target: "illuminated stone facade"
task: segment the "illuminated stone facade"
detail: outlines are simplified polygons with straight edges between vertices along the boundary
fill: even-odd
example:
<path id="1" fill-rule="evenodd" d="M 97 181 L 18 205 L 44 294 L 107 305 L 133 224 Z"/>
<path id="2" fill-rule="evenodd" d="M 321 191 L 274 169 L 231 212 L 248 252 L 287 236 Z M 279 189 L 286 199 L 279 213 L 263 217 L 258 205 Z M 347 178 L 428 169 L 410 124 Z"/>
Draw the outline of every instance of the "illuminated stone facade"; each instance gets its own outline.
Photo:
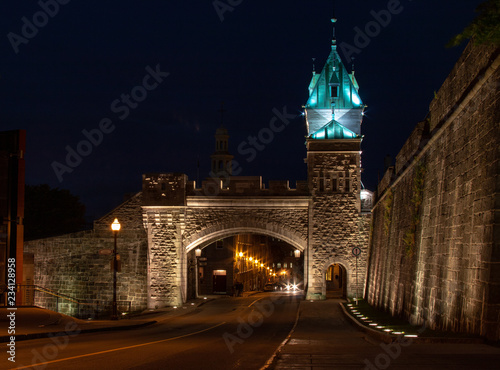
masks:
<path id="1" fill-rule="evenodd" d="M 499 168 L 500 126 L 499 104 L 500 61 L 498 48 L 475 47 L 471 44 L 467 48 L 430 105 L 430 112 L 427 120 L 418 124 L 396 158 L 396 165 L 388 170 L 378 187 L 376 203 L 373 212 L 373 234 L 369 267 L 367 296 L 371 304 L 385 309 L 396 315 L 401 315 L 420 325 L 424 324 L 432 328 L 477 334 L 498 341 L 500 334 L 500 225 L 499 213 L 500 195 Z"/>
<path id="2" fill-rule="evenodd" d="M 118 275 L 118 300 L 130 302 L 132 311 L 145 309 L 147 305 L 147 269 L 148 241 L 142 222 L 142 194 L 138 193 L 95 223 L 93 230 L 85 231 L 49 238 L 25 242 L 24 252 L 33 256 L 34 264 L 34 284 L 53 291 L 70 299 L 61 298 L 57 301 L 53 295 L 37 291 L 34 304 L 64 313 L 78 315 L 78 306 L 73 300 L 80 300 L 80 313 L 89 311 L 92 316 L 95 309 L 99 305 L 104 312 L 112 299 L 112 275 L 111 264 L 112 256 L 108 254 L 100 254 L 100 251 L 112 251 L 114 240 L 110 225 L 116 216 L 122 225 L 118 238 L 118 250 L 122 268 Z M 129 310 L 126 306 L 119 305 L 119 309 Z"/>

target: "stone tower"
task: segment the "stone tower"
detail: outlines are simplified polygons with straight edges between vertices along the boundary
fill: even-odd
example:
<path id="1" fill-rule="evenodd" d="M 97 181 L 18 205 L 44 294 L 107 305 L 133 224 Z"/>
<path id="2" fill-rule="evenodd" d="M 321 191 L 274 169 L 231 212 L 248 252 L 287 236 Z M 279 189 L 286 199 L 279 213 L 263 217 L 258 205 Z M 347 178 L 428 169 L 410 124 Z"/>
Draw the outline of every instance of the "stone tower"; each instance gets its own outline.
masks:
<path id="1" fill-rule="evenodd" d="M 229 137 L 227 129 L 221 125 L 216 131 L 215 138 L 215 152 L 211 156 L 211 170 L 210 177 L 223 179 L 225 186 L 229 178 L 232 174 L 232 162 L 233 156 L 229 153 L 228 148 L 228 141 Z"/>
<path id="2" fill-rule="evenodd" d="M 331 51 L 322 71 L 318 74 L 314 71 L 309 87 L 309 98 L 305 106 L 305 113 L 308 133 L 306 142 L 307 150 L 308 181 L 312 202 L 309 226 L 310 249 L 309 280 L 308 298 L 324 298 L 326 294 L 325 272 L 329 265 L 338 264 L 347 270 L 347 295 L 352 296 L 357 295 L 362 296 L 366 265 L 366 250 L 364 246 L 364 219 L 360 210 L 361 172 L 361 123 L 364 106 L 358 94 L 359 88 L 353 73 L 348 73 L 338 54 L 335 36 L 335 17 L 333 21 L 333 35 Z M 357 261 L 352 252 L 355 247 L 361 248 L 365 256 Z"/>

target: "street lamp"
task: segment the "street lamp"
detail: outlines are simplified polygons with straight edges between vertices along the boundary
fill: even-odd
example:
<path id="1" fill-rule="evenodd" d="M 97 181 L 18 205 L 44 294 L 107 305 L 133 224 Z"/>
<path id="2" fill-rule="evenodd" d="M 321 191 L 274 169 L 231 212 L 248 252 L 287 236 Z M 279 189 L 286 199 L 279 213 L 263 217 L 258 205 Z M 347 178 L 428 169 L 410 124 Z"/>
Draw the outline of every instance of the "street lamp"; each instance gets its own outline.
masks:
<path id="1" fill-rule="evenodd" d="M 117 310 L 117 302 L 116 295 L 117 285 L 116 287 L 117 279 L 117 236 L 121 226 L 116 217 L 111 226 L 114 235 L 114 239 L 113 262 L 113 294 L 112 311 L 112 315 L 111 319 L 116 320 L 118 319 Z"/>

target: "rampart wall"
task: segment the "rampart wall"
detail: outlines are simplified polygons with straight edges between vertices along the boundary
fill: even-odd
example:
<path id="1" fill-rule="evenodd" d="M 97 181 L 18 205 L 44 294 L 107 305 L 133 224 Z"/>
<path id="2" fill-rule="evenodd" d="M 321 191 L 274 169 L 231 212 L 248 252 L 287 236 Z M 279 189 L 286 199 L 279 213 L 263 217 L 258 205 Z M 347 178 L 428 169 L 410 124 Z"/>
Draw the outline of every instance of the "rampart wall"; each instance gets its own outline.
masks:
<path id="1" fill-rule="evenodd" d="M 366 296 L 371 304 L 409 319 L 416 324 L 424 324 L 432 328 L 482 335 L 492 340 L 499 340 L 500 304 L 500 213 L 499 149 L 500 145 L 499 72 L 499 49 L 474 46 L 470 43 L 430 105 L 430 111 L 427 120 L 418 124 L 396 158 L 396 166 L 388 169 L 377 190 L 377 200 L 373 210 L 373 222 Z"/>
<path id="2" fill-rule="evenodd" d="M 118 274 L 117 285 L 117 301 L 130 301 L 132 311 L 145 309 L 147 304 L 146 277 L 147 238 L 142 221 L 141 196 L 140 192 L 107 215 L 95 222 L 93 230 L 86 231 L 49 238 L 25 242 L 24 253 L 33 253 L 35 268 L 34 284 L 54 291 L 60 294 L 75 298 L 84 302 L 96 304 L 98 300 L 102 309 L 104 305 L 104 311 L 109 310 L 112 299 L 113 272 L 111 268 L 112 255 L 106 255 L 98 254 L 100 250 L 112 250 L 114 246 L 114 238 L 110 226 L 116 216 L 122 225 L 117 240 L 117 250 L 120 257 L 122 269 Z M 39 292 L 35 293 L 35 304 L 56 310 L 56 301 L 53 296 Z M 73 315 L 77 313 L 77 305 L 65 299 L 59 298 L 59 312 Z M 82 304 L 81 309 L 86 309 Z"/>

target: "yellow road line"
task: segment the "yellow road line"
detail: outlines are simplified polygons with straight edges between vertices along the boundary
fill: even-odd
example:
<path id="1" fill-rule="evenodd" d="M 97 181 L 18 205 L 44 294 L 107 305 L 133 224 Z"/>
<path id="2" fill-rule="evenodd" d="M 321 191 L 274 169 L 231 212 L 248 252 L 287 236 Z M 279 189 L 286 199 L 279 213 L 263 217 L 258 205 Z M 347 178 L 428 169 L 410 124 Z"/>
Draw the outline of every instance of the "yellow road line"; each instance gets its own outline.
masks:
<path id="1" fill-rule="evenodd" d="M 88 357 L 101 354 L 119 351 L 127 349 L 135 348 L 159 343 L 178 339 L 194 335 L 211 330 L 217 327 L 225 324 L 227 322 L 223 322 L 206 329 L 176 337 L 160 340 L 152 342 L 144 343 L 135 345 L 108 350 L 92 353 L 60 359 L 41 363 L 33 364 L 28 366 L 18 367 L 14 369 L 25 369 L 33 367 L 38 366 L 60 362 L 79 358 Z"/>

